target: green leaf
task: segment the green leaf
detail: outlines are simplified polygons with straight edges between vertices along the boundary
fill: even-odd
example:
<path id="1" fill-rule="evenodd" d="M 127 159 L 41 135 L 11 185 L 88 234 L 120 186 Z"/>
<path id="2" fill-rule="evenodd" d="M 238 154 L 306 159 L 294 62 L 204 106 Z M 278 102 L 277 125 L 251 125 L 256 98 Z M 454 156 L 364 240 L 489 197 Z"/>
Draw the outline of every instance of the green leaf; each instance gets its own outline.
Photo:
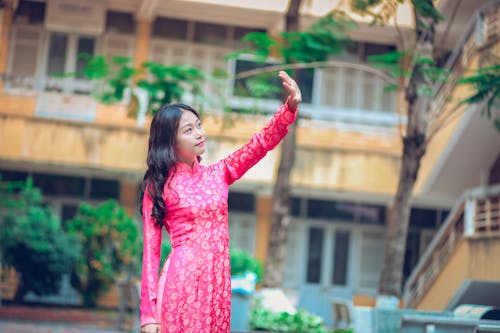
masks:
<path id="1" fill-rule="evenodd" d="M 415 62 L 417 64 L 421 64 L 434 65 L 434 59 L 430 57 L 420 56 L 420 55 L 416 57 Z"/>
<path id="2" fill-rule="evenodd" d="M 412 0 L 413 5 L 415 9 L 418 13 L 421 16 L 425 18 L 431 18 L 437 21 L 444 20 L 444 16 L 436 9 L 432 0 Z"/>
<path id="3" fill-rule="evenodd" d="M 373 63 L 394 64 L 396 64 L 400 62 L 405 58 L 407 54 L 406 52 L 396 51 L 392 51 L 383 54 L 377 55 L 372 55 L 367 57 L 368 62 Z"/>
<path id="4" fill-rule="evenodd" d="M 433 96 L 433 92 L 432 88 L 426 85 L 421 85 L 417 90 L 417 95 L 422 96 L 428 96 L 432 97 Z"/>
<path id="5" fill-rule="evenodd" d="M 398 84 L 388 84 L 390 85 L 385 85 L 383 89 L 383 92 L 385 93 L 394 92 L 392 91 L 397 91 L 399 87 Z"/>

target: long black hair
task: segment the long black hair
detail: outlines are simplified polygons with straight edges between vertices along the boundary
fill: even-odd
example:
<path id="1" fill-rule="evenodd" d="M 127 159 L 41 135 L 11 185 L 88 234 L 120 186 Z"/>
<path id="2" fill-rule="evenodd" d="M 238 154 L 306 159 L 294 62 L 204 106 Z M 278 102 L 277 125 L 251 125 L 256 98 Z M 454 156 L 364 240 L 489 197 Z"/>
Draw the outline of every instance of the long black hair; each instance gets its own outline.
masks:
<path id="1" fill-rule="evenodd" d="M 176 139 L 179 122 L 184 110 L 193 112 L 198 119 L 200 117 L 194 108 L 184 104 L 170 104 L 161 106 L 153 118 L 150 127 L 147 158 L 147 169 L 144 175 L 141 188 L 140 205 L 140 210 L 142 215 L 143 200 L 145 191 L 147 189 L 153 201 L 153 205 L 151 217 L 155 219 L 156 223 L 159 227 L 163 227 L 163 221 L 166 214 L 165 200 L 162 196 L 165 184 L 172 171 L 175 172 L 174 168 L 177 162 L 176 151 Z"/>

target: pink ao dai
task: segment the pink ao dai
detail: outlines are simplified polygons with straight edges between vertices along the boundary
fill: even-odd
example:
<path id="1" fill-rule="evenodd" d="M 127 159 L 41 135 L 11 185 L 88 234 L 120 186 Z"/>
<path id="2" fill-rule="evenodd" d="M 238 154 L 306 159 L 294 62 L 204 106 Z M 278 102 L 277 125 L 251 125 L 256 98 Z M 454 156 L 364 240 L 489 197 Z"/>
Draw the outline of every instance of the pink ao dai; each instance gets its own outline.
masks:
<path id="1" fill-rule="evenodd" d="M 285 104 L 280 108 L 263 130 L 253 136 L 249 142 L 233 153 L 216 163 L 209 166 L 201 165 L 196 161 L 191 169 L 187 164 L 179 163 L 174 174 L 170 178 L 170 189 L 166 184 L 164 194 L 167 210 L 164 225 L 170 236 L 172 251 L 165 263 L 159 276 L 161 240 L 161 228 L 157 227 L 151 218 L 152 202 L 150 195 L 146 192 L 143 199 L 143 222 L 144 244 L 141 290 L 141 326 L 150 323 L 160 323 L 162 333 L 213 333 L 230 332 L 230 305 L 231 299 L 228 218 L 228 196 L 229 186 L 241 177 L 281 141 L 288 132 L 288 126 L 294 121 L 296 113 Z"/>

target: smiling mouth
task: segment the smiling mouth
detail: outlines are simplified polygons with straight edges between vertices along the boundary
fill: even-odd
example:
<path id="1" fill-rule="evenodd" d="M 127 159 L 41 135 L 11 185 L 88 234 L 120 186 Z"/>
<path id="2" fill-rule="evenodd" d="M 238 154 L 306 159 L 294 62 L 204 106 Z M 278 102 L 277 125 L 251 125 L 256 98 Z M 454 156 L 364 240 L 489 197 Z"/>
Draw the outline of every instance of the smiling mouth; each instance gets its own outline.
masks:
<path id="1" fill-rule="evenodd" d="M 204 145 L 205 143 L 205 141 L 203 141 L 197 144 L 196 145 L 196 146 L 200 147 Z"/>

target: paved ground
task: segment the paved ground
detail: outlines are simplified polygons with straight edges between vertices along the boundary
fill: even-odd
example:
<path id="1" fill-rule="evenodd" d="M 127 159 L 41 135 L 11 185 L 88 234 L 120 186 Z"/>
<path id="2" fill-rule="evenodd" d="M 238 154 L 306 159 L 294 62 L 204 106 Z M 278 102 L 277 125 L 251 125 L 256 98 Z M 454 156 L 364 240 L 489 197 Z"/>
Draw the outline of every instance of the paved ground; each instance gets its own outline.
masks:
<path id="1" fill-rule="evenodd" d="M 122 331 L 96 328 L 74 324 L 46 323 L 38 323 L 20 322 L 6 321 L 0 320 L 0 333 L 122 333 L 127 331 Z"/>
<path id="2" fill-rule="evenodd" d="M 123 330 L 118 330 L 118 321 L 119 315 L 117 311 L 107 310 L 89 310 L 78 308 L 72 308 L 25 306 L 4 305 L 0 307 L 0 333 L 88 333 L 108 333 L 131 332 L 134 322 L 134 318 L 132 314 L 128 313 L 123 324 Z"/>

